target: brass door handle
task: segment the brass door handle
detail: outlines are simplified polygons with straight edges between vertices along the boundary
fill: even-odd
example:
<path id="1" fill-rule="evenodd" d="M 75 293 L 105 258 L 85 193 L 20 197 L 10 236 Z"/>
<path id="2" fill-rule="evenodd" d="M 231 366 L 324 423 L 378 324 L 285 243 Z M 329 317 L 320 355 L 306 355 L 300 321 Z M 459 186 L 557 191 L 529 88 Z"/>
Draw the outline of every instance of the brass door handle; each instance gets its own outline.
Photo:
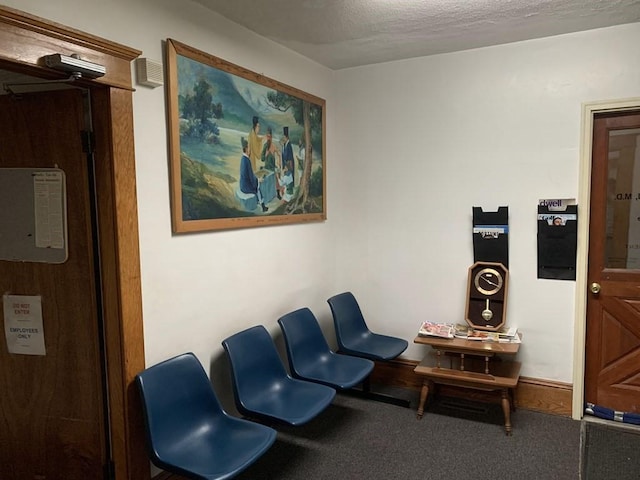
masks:
<path id="1" fill-rule="evenodd" d="M 593 282 L 590 286 L 590 291 L 594 294 L 598 294 L 601 290 L 601 286 L 599 283 L 595 282 Z"/>

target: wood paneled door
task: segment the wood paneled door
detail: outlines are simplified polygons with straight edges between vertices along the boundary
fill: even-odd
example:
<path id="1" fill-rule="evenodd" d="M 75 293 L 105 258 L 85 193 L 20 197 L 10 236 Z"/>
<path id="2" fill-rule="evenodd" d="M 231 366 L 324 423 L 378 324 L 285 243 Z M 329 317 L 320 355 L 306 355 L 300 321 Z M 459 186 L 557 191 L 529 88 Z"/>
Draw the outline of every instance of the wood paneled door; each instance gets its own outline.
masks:
<path id="1" fill-rule="evenodd" d="M 97 79 L 78 78 L 71 90 L 25 94 L 19 100 L 3 94 L 0 109 L 0 168 L 30 167 L 41 168 L 58 166 L 66 175 L 68 234 L 68 260 L 60 264 L 0 261 L 0 293 L 41 296 L 46 356 L 10 354 L 4 339 L 0 342 L 0 479 L 5 480 L 85 480 L 90 479 L 143 480 L 149 477 L 149 462 L 145 451 L 140 399 L 134 383 L 135 375 L 144 368 L 144 351 L 133 127 L 133 95 L 130 64 L 141 51 L 7 7 L 0 6 L 0 69 L 24 74 L 39 80 L 67 79 L 69 74 L 46 68 L 43 56 L 58 53 L 79 55 L 81 59 L 105 66 L 107 74 Z M 82 132 L 91 122 L 94 131 L 91 139 L 96 177 L 91 178 L 87 152 L 83 150 Z M 89 103 L 91 116 L 84 114 Z M 97 278 L 98 264 L 102 275 Z"/>
<path id="2" fill-rule="evenodd" d="M 105 393 L 100 341 L 101 336 L 95 278 L 99 268 L 94 261 L 94 240 L 92 236 L 92 207 L 87 157 L 82 148 L 81 134 L 85 129 L 82 90 L 73 89 L 62 91 L 26 94 L 16 97 L 9 95 L 0 96 L 0 165 L 4 168 L 59 168 L 65 173 L 68 234 L 68 260 L 58 264 L 38 262 L 0 261 L 0 291 L 14 295 L 36 295 L 41 297 L 46 355 L 9 354 L 6 347 L 0 349 L 0 375 L 3 392 L 0 396 L 0 411 L 4 421 L 0 433 L 0 478 L 15 479 L 61 478 L 76 479 L 102 478 L 104 467 L 109 460 L 104 409 Z"/>
<path id="3" fill-rule="evenodd" d="M 585 401 L 619 411 L 640 413 L 640 112 L 600 113 L 594 119 L 589 236 L 587 314 L 585 364 Z"/>

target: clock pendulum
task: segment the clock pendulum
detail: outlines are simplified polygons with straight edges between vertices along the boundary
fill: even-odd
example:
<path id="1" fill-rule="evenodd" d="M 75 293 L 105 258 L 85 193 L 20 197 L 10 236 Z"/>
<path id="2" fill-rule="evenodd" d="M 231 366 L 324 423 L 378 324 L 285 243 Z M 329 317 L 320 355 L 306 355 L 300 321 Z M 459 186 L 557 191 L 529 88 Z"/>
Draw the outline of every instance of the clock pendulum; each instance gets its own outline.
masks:
<path id="1" fill-rule="evenodd" d="M 486 322 L 490 321 L 493 316 L 493 312 L 490 310 L 489 305 L 489 300 L 487 297 L 486 302 L 486 307 L 481 313 L 482 317 Z"/>

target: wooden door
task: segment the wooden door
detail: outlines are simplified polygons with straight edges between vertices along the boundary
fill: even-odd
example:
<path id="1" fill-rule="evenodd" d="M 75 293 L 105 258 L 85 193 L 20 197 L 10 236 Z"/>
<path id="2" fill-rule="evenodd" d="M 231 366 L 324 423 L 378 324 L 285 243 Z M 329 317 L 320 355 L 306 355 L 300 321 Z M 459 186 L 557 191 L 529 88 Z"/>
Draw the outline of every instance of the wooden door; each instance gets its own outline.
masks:
<path id="1" fill-rule="evenodd" d="M 589 238 L 587 319 L 586 340 L 585 401 L 624 412 L 640 412 L 640 112 L 599 114 L 594 120 Z"/>
<path id="2" fill-rule="evenodd" d="M 105 398 L 102 376 L 99 323 L 97 302 L 88 170 L 86 156 L 82 149 L 81 132 L 85 129 L 82 92 L 78 89 L 26 94 L 19 99 L 6 95 L 0 96 L 0 167 L 59 167 L 66 175 L 68 234 L 68 260 L 61 264 L 0 261 L 0 292 L 18 295 L 41 295 L 46 356 L 9 354 L 5 340 L 0 347 L 0 478 L 15 480 L 83 480 L 104 478 L 103 469 L 108 451 L 103 403 Z M 0 208 L 13 208 L 10 204 Z"/>

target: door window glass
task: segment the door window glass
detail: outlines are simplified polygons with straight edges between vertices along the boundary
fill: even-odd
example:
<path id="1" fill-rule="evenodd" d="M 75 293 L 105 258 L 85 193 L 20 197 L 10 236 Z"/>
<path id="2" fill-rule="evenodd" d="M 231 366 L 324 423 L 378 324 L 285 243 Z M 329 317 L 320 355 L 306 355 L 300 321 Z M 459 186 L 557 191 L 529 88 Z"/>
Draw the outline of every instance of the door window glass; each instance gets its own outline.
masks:
<path id="1" fill-rule="evenodd" d="M 607 204 L 606 219 L 606 239 L 605 262 L 607 268 L 630 269 L 640 269 L 640 129 L 624 129 L 609 131 Z"/>

